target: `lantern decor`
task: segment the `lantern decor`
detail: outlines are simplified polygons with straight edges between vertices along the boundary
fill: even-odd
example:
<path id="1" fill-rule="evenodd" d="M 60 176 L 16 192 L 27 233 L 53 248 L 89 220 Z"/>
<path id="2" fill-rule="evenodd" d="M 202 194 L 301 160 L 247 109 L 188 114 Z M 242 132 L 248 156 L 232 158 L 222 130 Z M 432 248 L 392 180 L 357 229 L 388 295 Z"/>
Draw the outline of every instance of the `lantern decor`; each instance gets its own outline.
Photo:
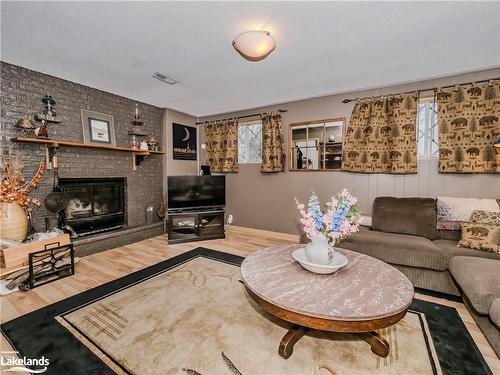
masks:
<path id="1" fill-rule="evenodd" d="M 0 178 L 1 182 L 0 189 L 0 238 L 15 240 L 24 240 L 27 234 L 28 222 L 28 218 L 27 213 L 31 211 L 31 205 L 40 206 L 40 202 L 36 199 L 29 197 L 30 189 L 36 188 L 40 181 L 45 170 L 45 163 L 41 161 L 38 170 L 31 180 L 27 181 L 22 174 L 22 170 L 24 166 L 20 154 L 16 154 L 9 161 L 2 156 L 0 159 Z"/>
<path id="2" fill-rule="evenodd" d="M 140 146 L 141 142 L 139 137 L 145 137 L 147 134 L 142 131 L 138 130 L 140 129 L 138 128 L 144 124 L 144 122 L 141 118 L 137 103 L 136 102 L 135 109 L 131 122 L 132 126 L 132 130 L 129 130 L 128 134 L 131 136 L 131 148 L 134 149 L 140 149 Z"/>
<path id="3" fill-rule="evenodd" d="M 48 123 L 60 123 L 62 120 L 57 116 L 55 106 L 56 103 L 52 96 L 46 94 L 41 101 L 44 104 L 45 108 L 44 112 L 35 115 L 35 120 L 40 121 L 42 126 L 35 128 L 35 134 L 39 137 L 45 138 L 49 138 L 48 133 Z"/>
<path id="4" fill-rule="evenodd" d="M 131 122 L 133 126 L 141 126 L 145 123 L 144 122 L 141 118 L 141 115 L 140 115 L 137 103 L 136 103 L 135 107 L 135 111 Z"/>
<path id="5" fill-rule="evenodd" d="M 22 137 L 26 138 L 30 136 L 30 130 L 31 130 L 36 128 L 33 123 L 30 119 L 21 119 L 19 120 L 18 120 L 15 126 L 21 130 L 21 137 Z"/>

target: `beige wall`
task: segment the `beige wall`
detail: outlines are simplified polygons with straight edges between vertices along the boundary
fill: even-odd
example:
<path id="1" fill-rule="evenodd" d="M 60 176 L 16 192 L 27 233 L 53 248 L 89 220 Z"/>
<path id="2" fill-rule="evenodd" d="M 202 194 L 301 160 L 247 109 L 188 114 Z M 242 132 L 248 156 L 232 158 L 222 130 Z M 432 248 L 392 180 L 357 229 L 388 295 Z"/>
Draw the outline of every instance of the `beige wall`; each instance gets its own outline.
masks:
<path id="1" fill-rule="evenodd" d="M 163 144 L 166 151 L 164 167 L 164 174 L 165 178 L 164 185 L 164 193 L 167 191 L 167 185 L 166 178 L 170 175 L 189 175 L 198 174 L 198 161 L 173 160 L 172 137 L 172 123 L 178 123 L 184 125 L 199 127 L 195 125 L 196 121 L 196 118 L 192 116 L 169 109 L 165 109 L 163 121 L 165 127 Z M 198 158 L 200 154 L 199 145 L 198 147 Z M 199 129 L 197 129 L 198 138 L 199 140 Z"/>
<path id="2" fill-rule="evenodd" d="M 239 173 L 227 175 L 227 213 L 234 214 L 234 225 L 273 230 L 290 233 L 298 233 L 296 209 L 293 200 L 294 196 L 305 201 L 311 191 L 315 191 L 322 200 L 345 187 L 355 194 L 359 199 L 360 207 L 365 214 L 370 214 L 372 203 L 375 197 L 384 195 L 434 197 L 442 195 L 490 198 L 500 198 L 500 177 L 496 175 L 454 175 L 437 173 L 437 159 L 419 159 L 417 175 L 408 175 L 360 174 L 345 172 L 289 172 L 273 174 L 261 174 L 259 165 L 240 164 Z M 263 112 L 279 108 L 288 110 L 283 116 L 286 140 L 288 144 L 288 124 L 292 122 L 338 117 L 346 117 L 348 122 L 354 103 L 343 104 L 342 100 L 347 97 L 361 97 L 403 92 L 416 89 L 423 89 L 492 78 L 500 76 L 500 68 L 491 70 L 420 82 L 342 95 L 335 95 L 216 116 L 200 119 L 205 120 Z"/>

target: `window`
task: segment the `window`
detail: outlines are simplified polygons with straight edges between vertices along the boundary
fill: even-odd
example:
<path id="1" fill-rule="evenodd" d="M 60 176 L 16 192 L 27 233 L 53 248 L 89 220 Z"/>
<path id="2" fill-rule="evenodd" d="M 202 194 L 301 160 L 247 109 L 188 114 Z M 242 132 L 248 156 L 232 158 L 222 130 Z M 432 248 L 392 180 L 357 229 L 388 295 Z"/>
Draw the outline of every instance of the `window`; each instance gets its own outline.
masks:
<path id="1" fill-rule="evenodd" d="M 340 169 L 342 156 L 342 138 L 345 125 L 345 118 L 330 119 L 304 122 L 290 124 L 290 170 L 298 171 L 307 170 L 329 170 Z"/>
<path id="2" fill-rule="evenodd" d="M 262 163 L 262 122 L 260 121 L 244 122 L 238 124 L 238 159 L 239 163 Z"/>
<path id="3" fill-rule="evenodd" d="M 417 144 L 418 152 L 418 156 L 423 157 L 437 157 L 439 152 L 438 135 L 438 118 L 437 103 L 435 103 L 434 98 L 420 98 L 417 119 L 418 125 Z"/>

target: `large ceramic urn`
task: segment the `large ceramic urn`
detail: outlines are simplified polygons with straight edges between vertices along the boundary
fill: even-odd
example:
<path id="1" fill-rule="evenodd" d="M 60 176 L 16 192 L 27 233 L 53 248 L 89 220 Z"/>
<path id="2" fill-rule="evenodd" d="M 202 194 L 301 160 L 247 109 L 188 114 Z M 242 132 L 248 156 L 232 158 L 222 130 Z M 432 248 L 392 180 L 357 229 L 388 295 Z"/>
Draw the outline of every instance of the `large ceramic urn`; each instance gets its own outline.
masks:
<path id="1" fill-rule="evenodd" d="M 0 238 L 9 240 L 20 241 L 26 238 L 28 226 L 28 218 L 26 213 L 20 205 L 16 203 L 0 203 Z"/>

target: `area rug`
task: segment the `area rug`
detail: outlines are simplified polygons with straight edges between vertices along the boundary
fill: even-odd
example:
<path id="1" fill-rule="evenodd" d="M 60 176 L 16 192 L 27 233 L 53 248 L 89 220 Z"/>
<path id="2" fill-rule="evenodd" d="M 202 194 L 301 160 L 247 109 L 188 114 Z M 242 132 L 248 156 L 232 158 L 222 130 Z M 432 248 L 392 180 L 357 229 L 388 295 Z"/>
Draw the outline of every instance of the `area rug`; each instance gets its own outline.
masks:
<path id="1" fill-rule="evenodd" d="M 394 326 L 384 329 L 381 333 L 391 345 L 390 355 L 385 360 L 372 353 L 368 344 L 352 335 L 311 331 L 295 345 L 293 354 L 287 361 L 278 355 L 278 344 L 290 325 L 263 312 L 247 294 L 241 280 L 239 266 L 243 258 L 203 248 L 199 248 L 8 322 L 0 327 L 2 332 L 23 357 L 36 358 L 44 356 L 50 360 L 47 373 L 62 374 L 101 374 L 116 373 L 127 374 L 200 375 L 295 374 L 335 375 L 344 374 L 487 374 L 491 373 L 455 309 L 445 306 L 415 299 L 405 318 Z"/>

